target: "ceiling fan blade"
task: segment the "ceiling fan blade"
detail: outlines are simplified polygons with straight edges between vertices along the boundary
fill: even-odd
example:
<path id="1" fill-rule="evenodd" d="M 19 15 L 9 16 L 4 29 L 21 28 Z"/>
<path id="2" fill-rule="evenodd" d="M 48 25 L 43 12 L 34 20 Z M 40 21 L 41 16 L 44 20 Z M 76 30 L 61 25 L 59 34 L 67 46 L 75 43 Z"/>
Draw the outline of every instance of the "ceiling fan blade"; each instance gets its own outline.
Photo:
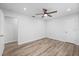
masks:
<path id="1" fill-rule="evenodd" d="M 44 15 L 41 17 L 44 18 Z"/>
<path id="2" fill-rule="evenodd" d="M 38 15 L 43 15 L 43 13 L 37 13 L 39 14 L 35 14 Z"/>
<path id="3" fill-rule="evenodd" d="M 31 16 L 34 18 L 35 18 L 35 16 Z"/>
<path id="4" fill-rule="evenodd" d="M 44 14 L 46 14 L 47 13 L 47 9 L 43 9 Z"/>
<path id="5" fill-rule="evenodd" d="M 57 9 L 56 11 L 46 13 L 48 14 L 57 13 Z"/>
<path id="6" fill-rule="evenodd" d="M 43 11 L 47 11 L 48 10 L 43 8 Z"/>
<path id="7" fill-rule="evenodd" d="M 52 17 L 52 15 L 47 15 L 50 17 Z"/>

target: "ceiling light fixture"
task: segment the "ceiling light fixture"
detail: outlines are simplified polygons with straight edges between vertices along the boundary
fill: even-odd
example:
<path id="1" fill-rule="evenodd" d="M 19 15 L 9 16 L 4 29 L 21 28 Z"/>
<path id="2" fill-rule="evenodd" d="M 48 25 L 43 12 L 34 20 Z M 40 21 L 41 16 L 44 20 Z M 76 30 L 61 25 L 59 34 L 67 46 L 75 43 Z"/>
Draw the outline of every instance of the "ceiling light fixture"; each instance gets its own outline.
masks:
<path id="1" fill-rule="evenodd" d="M 26 11 L 26 8 L 24 8 L 24 11 Z"/>
<path id="2" fill-rule="evenodd" d="M 71 8 L 68 8 L 67 11 L 71 11 Z"/>
<path id="3" fill-rule="evenodd" d="M 47 14 L 44 14 L 44 16 L 47 16 Z"/>

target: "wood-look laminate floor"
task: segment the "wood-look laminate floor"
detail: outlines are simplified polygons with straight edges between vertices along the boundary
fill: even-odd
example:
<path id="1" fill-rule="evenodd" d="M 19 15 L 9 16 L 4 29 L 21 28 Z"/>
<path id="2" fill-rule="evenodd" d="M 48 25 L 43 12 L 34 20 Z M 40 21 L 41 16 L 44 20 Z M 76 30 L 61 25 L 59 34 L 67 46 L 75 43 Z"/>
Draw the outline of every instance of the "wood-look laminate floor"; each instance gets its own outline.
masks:
<path id="1" fill-rule="evenodd" d="M 5 45 L 5 49 L 3 53 L 3 56 L 78 56 L 79 54 L 79 46 L 71 43 L 65 42 L 60 41 L 47 38 L 43 38 L 45 39 L 42 39 L 32 42 L 25 44 L 24 44 L 20 46 L 17 45 L 17 42 L 12 43 L 8 44 Z"/>

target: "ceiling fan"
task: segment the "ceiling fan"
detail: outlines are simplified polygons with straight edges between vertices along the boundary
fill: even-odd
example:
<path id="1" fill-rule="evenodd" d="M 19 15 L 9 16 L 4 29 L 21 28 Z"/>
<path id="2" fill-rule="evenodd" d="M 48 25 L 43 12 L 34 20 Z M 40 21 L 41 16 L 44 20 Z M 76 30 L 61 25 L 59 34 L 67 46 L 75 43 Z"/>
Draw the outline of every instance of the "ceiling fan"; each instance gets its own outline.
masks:
<path id="1" fill-rule="evenodd" d="M 52 17 L 52 15 L 50 14 L 57 13 L 57 10 L 50 12 L 49 13 L 47 9 L 42 9 L 43 11 L 43 13 L 39 13 L 35 15 L 42 15 L 42 18 L 47 16 Z M 36 17 L 34 16 L 33 16 L 31 17 Z"/>

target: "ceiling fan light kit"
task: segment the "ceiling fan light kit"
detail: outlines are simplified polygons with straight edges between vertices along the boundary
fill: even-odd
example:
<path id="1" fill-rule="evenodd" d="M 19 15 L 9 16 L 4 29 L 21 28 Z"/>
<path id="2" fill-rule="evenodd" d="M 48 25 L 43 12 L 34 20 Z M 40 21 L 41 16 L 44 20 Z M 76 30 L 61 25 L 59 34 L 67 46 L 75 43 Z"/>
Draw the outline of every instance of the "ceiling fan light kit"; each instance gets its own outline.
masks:
<path id="1" fill-rule="evenodd" d="M 48 14 L 44 14 L 45 18 L 47 15 Z"/>

